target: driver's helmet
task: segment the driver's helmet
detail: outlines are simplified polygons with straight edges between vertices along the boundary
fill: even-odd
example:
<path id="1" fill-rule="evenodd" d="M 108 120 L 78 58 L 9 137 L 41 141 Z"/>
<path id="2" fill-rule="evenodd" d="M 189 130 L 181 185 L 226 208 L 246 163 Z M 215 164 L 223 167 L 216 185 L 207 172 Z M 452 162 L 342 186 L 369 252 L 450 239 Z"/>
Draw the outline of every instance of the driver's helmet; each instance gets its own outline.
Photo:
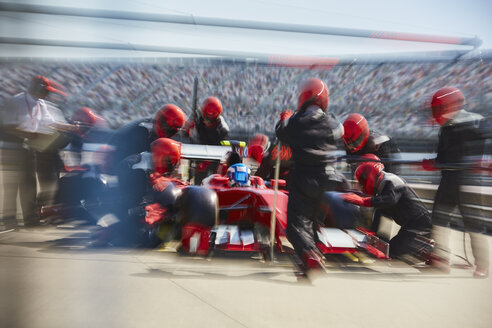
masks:
<path id="1" fill-rule="evenodd" d="M 245 165 L 241 163 L 239 163 L 231 166 L 227 171 L 227 175 L 229 179 L 229 186 L 232 187 L 241 187 L 250 186 L 250 176 L 251 172 L 249 168 Z"/>

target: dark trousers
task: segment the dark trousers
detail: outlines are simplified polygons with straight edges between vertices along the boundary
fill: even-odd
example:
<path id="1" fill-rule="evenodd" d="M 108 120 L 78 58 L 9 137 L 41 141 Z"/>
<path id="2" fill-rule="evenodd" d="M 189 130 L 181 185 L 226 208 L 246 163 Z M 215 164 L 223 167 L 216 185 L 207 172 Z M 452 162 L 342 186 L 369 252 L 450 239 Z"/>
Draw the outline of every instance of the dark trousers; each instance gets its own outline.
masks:
<path id="1" fill-rule="evenodd" d="M 390 256 L 394 257 L 410 253 L 414 251 L 418 248 L 416 241 L 417 234 L 419 235 L 430 238 L 432 226 L 431 221 L 429 216 L 425 215 L 410 222 L 406 225 L 401 227 L 401 228 L 397 235 L 392 238 L 389 243 L 390 245 Z"/>
<path id="2" fill-rule="evenodd" d="M 37 178 L 39 183 L 39 188 L 36 200 L 37 207 L 53 204 L 55 195 L 58 187 L 58 182 L 62 165 L 63 165 L 58 152 L 34 152 Z"/>
<path id="3" fill-rule="evenodd" d="M 17 226 L 16 218 L 17 212 L 17 196 L 19 193 L 20 204 L 22 209 L 22 213 L 24 224 L 35 224 L 39 220 L 36 214 L 36 182 L 35 159 L 33 152 L 25 149 L 2 149 L 0 156 L 1 169 L 3 189 L 2 191 L 1 216 L 5 225 Z"/>
<path id="4" fill-rule="evenodd" d="M 462 171 L 443 171 L 441 181 L 435 196 L 432 214 L 432 223 L 441 226 L 448 226 L 450 221 L 450 215 L 457 206 L 463 219 L 464 225 L 467 231 L 480 233 L 485 231 L 483 221 L 475 220 L 471 218 L 470 211 L 463 205 L 462 200 L 463 195 L 460 189 L 465 173 Z M 484 204 L 479 200 L 475 200 L 475 204 Z M 481 195 L 477 195 L 477 197 L 481 197 Z"/>
<path id="5" fill-rule="evenodd" d="M 290 182 L 286 233 L 290 243 L 292 244 L 297 255 L 302 262 L 306 253 L 312 251 L 317 251 L 315 233 L 317 226 L 317 222 L 316 218 L 320 207 L 320 201 L 325 191 L 333 190 L 336 188 L 337 182 L 330 179 L 330 176 L 326 173 L 324 168 L 314 168 L 292 170 L 290 176 Z"/>
<path id="6" fill-rule="evenodd" d="M 1 201 L 1 208 L 0 215 L 5 225 L 16 226 L 17 202 L 17 194 L 19 197 L 23 220 L 26 226 L 38 224 L 39 220 L 38 209 L 44 205 L 49 205 L 52 201 L 56 187 L 59 174 L 60 164 L 60 159 L 57 153 L 40 153 L 22 148 L 17 149 L 2 149 L 0 154 L 1 172 L 1 179 L 3 186 Z"/>
<path id="7" fill-rule="evenodd" d="M 465 229 L 469 232 L 473 255 L 475 259 L 475 263 L 479 269 L 488 268 L 489 264 L 489 246 L 486 237 L 482 234 L 485 230 L 484 221 L 473 219 L 470 214 L 470 210 L 463 206 L 462 199 L 463 194 L 460 189 L 465 173 L 464 171 L 443 171 L 441 181 L 435 197 L 432 216 L 432 223 L 438 227 L 433 227 L 433 237 L 436 242 L 435 255 L 445 260 L 449 260 L 449 233 L 446 228 L 450 225 L 450 215 L 457 206 L 463 218 Z M 480 198 L 473 201 L 475 204 L 484 205 L 481 193 L 475 196 Z M 479 216 L 484 217 L 483 213 Z"/>

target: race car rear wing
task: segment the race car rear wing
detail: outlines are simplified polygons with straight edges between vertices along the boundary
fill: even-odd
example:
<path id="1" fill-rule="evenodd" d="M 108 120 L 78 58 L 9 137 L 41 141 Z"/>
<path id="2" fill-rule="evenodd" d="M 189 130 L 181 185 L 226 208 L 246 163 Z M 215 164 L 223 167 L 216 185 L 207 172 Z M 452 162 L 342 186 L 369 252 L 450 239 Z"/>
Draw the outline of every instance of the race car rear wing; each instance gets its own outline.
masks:
<path id="1" fill-rule="evenodd" d="M 184 144 L 184 142 L 181 146 L 181 158 L 187 159 L 204 160 L 224 160 L 228 151 L 232 150 L 230 146 L 201 145 L 197 144 Z"/>
<path id="2" fill-rule="evenodd" d="M 226 143 L 225 145 L 209 145 L 189 144 L 181 143 L 181 158 L 185 159 L 196 160 L 216 160 L 220 161 L 225 159 L 227 152 L 231 151 L 231 145 Z M 87 163 L 92 163 L 94 160 L 92 155 L 100 150 L 103 146 L 107 146 L 107 144 L 101 143 L 84 143 L 82 150 L 84 158 L 82 162 Z M 63 150 L 67 151 L 71 151 L 71 148 L 68 147 Z"/>

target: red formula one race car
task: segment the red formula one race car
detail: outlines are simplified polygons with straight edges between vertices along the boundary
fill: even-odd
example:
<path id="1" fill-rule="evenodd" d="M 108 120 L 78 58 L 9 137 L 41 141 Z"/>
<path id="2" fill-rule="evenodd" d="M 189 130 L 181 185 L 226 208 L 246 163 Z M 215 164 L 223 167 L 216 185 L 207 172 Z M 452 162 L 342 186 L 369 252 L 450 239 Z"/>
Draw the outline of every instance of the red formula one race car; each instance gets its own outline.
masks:
<path id="1" fill-rule="evenodd" d="M 210 189 L 214 190 L 218 198 L 219 214 L 215 225 L 208 225 L 190 219 L 182 228 L 182 250 L 192 254 L 207 255 L 211 250 L 261 252 L 267 256 L 273 234 L 274 246 L 278 253 L 291 253 L 292 249 L 286 237 L 288 192 L 283 189 L 275 190 L 266 186 L 262 178 L 250 176 L 249 168 L 242 163 L 231 165 L 225 176 L 216 174 L 204 180 L 203 185 Z M 330 227 L 320 224 L 317 231 L 318 247 L 323 254 L 352 253 L 365 251 L 379 258 L 388 258 L 389 250 L 388 244 L 366 229 L 355 229 L 353 224 L 355 220 L 349 219 L 350 223 L 344 222 L 342 226 L 347 227 L 351 224 L 350 229 L 341 229 L 337 227 Z M 339 198 L 337 214 L 345 208 L 345 215 L 357 210 L 354 205 L 343 202 L 343 198 L 335 196 L 338 193 L 332 193 L 325 198 L 332 206 Z M 285 181 L 279 180 L 279 186 L 285 186 Z M 273 186 L 276 181 L 270 181 Z"/>

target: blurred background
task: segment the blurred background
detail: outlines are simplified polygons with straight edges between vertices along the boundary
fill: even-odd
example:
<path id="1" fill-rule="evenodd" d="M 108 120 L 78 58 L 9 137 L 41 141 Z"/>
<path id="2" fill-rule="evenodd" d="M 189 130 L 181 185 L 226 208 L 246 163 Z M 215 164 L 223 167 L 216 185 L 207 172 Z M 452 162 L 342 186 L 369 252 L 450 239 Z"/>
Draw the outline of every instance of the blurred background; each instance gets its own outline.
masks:
<path id="1" fill-rule="evenodd" d="M 27 89 L 32 77 L 39 74 L 63 85 L 68 98 L 50 92 L 49 98 L 68 120 L 80 107 L 88 107 L 104 118 L 113 130 L 142 117 L 153 117 L 165 103 L 175 104 L 191 116 L 193 81 L 198 77 L 198 104 L 211 95 L 221 99 L 232 139 L 247 140 L 257 132 L 273 137 L 280 111 L 297 108 L 298 85 L 310 76 L 322 79 L 331 91 L 329 109 L 341 122 L 353 111 L 365 115 L 371 128 L 395 139 L 404 159 L 415 160 L 432 157 L 437 145 L 439 126 L 432 121 L 429 105 L 431 95 L 442 86 L 455 86 L 465 94 L 468 110 L 489 118 L 492 114 L 492 2 L 485 0 L 344 1 L 252 0 L 245 1 L 193 0 L 89 0 L 81 1 L 52 0 L 0 1 L 0 103 Z M 0 274 L 4 298 L 0 297 L 0 326 L 24 327 L 149 326 L 203 326 L 203 318 L 216 327 L 308 326 L 326 326 L 328 314 L 337 313 L 329 319 L 343 327 L 359 327 L 361 322 L 382 328 L 397 321 L 399 326 L 490 327 L 490 282 L 470 282 L 469 273 L 433 277 L 390 261 L 368 269 L 336 262 L 329 280 L 317 284 L 325 288 L 303 288 L 295 284 L 289 264 L 269 267 L 256 262 L 245 270 L 244 262 L 220 264 L 168 256 L 162 252 L 133 251 L 125 249 L 98 250 L 90 248 L 88 228 L 70 222 L 42 229 L 0 233 Z M 492 232 L 492 177 L 488 170 L 470 173 L 467 194 L 484 196 L 480 204 L 465 198 L 468 206 L 479 210 L 488 230 Z M 440 171 L 428 172 L 415 165 L 404 165 L 402 173 L 430 209 L 440 177 Z M 466 258 L 465 236 L 454 232 L 453 243 L 463 248 Z M 489 139 L 485 156 L 491 159 L 492 147 Z M 454 216 L 455 227 L 462 225 L 459 214 Z M 305 303 L 294 305 L 292 294 Z"/>
<path id="2" fill-rule="evenodd" d="M 164 5 L 159 1 L 119 1 L 116 7 L 112 1 L 86 1 L 82 3 L 52 0 L 1 2 L 0 58 L 3 81 L 0 88 L 0 101 L 25 89 L 32 75 L 42 74 L 64 85 L 70 97 L 56 102 L 68 118 L 80 106 L 88 106 L 107 119 L 112 128 L 116 128 L 136 118 L 151 116 L 165 103 L 174 103 L 189 113 L 191 106 L 192 80 L 199 77 L 199 102 L 210 95 L 217 96 L 224 104 L 224 116 L 231 127 L 232 135 L 243 139 L 259 131 L 271 135 L 279 112 L 296 106 L 296 92 L 299 82 L 308 77 L 320 77 L 330 88 L 330 109 L 342 121 L 349 112 L 359 112 L 367 117 L 371 128 L 381 130 L 397 140 L 403 151 L 433 151 L 438 127 L 433 125 L 427 108 L 430 95 L 442 85 L 451 85 L 460 88 L 467 98 L 468 109 L 486 116 L 491 114 L 492 83 L 491 78 L 492 38 L 490 21 L 484 16 L 492 6 L 486 1 L 475 1 L 465 4 L 458 1 L 414 2 L 410 4 L 396 4 L 390 1 L 352 1 L 348 4 L 314 1 L 303 3 L 295 1 L 232 1 L 225 4 L 218 1 L 167 1 Z"/>
<path id="3" fill-rule="evenodd" d="M 492 7 L 488 1 L 474 1 L 465 4 L 458 1 L 420 1 L 397 4 L 391 1 L 352 1 L 348 3 L 313 1 L 306 3 L 295 1 L 231 1 L 226 4 L 219 1 L 165 1 L 119 1 L 117 6 L 111 1 L 94 1 L 76 2 L 51 0 L 47 1 L 0 2 L 0 68 L 3 78 L 0 88 L 0 102 L 15 94 L 25 90 L 32 76 L 41 74 L 65 86 L 68 98 L 52 99 L 68 118 L 80 107 L 87 106 L 106 119 L 114 130 L 135 119 L 152 116 L 166 103 L 176 104 L 190 115 L 193 79 L 199 78 L 198 104 L 209 96 L 217 96 L 224 104 L 224 117 L 230 126 L 232 138 L 246 140 L 257 132 L 271 136 L 280 111 L 296 108 L 298 83 L 309 77 L 317 77 L 326 82 L 330 90 L 330 110 L 342 122 L 351 111 L 361 113 L 368 119 L 371 129 L 386 133 L 396 141 L 403 152 L 431 153 L 436 149 L 438 128 L 428 110 L 429 98 L 435 90 L 446 85 L 458 87 L 466 96 L 468 110 L 487 116 L 492 114 L 492 23 L 485 15 Z"/>

